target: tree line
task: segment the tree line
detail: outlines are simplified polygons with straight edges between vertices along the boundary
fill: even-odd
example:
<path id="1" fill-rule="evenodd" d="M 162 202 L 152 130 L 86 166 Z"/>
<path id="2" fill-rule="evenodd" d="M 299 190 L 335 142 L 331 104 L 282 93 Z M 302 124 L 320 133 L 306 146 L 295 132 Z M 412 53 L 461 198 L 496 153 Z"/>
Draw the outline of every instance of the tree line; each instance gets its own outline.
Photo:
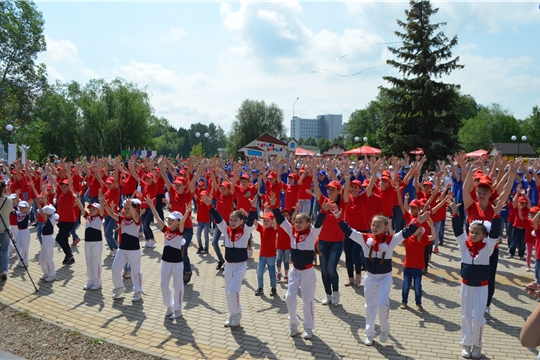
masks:
<path id="1" fill-rule="evenodd" d="M 156 150 L 161 156 L 218 155 L 218 148 L 225 148 L 228 155 L 236 155 L 238 150 L 264 133 L 287 140 L 282 109 L 275 103 L 268 104 L 263 100 L 246 99 L 240 104 L 228 135 L 219 125 L 196 123 L 174 128 L 166 118 L 157 116 L 151 104 L 147 88 L 120 78 L 110 81 L 94 79 L 85 84 L 72 81 L 48 85 L 45 65 L 37 62 L 37 55 L 46 50 L 43 16 L 32 1 L 6 0 L 0 2 L 0 116 L 2 120 L 1 141 L 30 145 L 29 158 L 41 159 L 53 154 L 72 159 L 86 155 L 102 155 L 117 154 L 128 148 Z M 458 44 L 457 36 L 448 38 L 441 29 L 446 23 L 431 23 L 431 17 L 439 10 L 432 7 L 431 2 L 411 0 L 403 20 L 397 19 L 398 30 L 394 32 L 402 41 L 399 45 L 388 47 L 394 58 L 387 61 L 388 65 L 397 70 L 400 76 L 383 76 L 388 86 L 381 86 L 377 97 L 364 108 L 354 111 L 345 125 L 343 134 L 335 139 L 298 139 L 300 144 L 316 146 L 323 152 L 335 143 L 350 149 L 364 144 L 355 142 L 355 137 L 367 137 L 369 145 L 380 148 L 388 155 L 398 155 L 421 146 L 429 158 L 438 159 L 462 149 L 469 151 L 489 148 L 493 142 L 511 142 L 511 136 L 527 135 L 528 141 L 536 151 L 540 151 L 540 110 L 536 105 L 529 116 L 522 120 L 516 119 L 510 111 L 499 104 L 478 105 L 473 96 L 461 93 L 459 84 L 444 83 L 442 77 L 462 68 L 458 56 L 452 56 L 452 48 Z M 12 124 L 16 130 L 12 134 L 4 130 L 7 124 Z"/>

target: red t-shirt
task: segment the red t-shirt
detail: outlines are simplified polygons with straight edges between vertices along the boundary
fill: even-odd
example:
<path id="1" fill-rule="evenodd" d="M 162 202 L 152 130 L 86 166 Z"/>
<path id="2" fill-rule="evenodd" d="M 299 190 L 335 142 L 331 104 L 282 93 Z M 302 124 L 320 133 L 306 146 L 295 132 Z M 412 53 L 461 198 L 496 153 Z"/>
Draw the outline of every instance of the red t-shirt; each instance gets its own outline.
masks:
<path id="1" fill-rule="evenodd" d="M 407 226 L 408 226 L 416 220 L 410 212 L 406 212 L 403 214 L 403 218 L 405 219 Z M 424 223 L 420 224 L 425 230 L 423 235 L 427 235 L 429 237 L 431 234 L 431 229 L 426 220 Z"/>
<path id="2" fill-rule="evenodd" d="M 137 185 L 137 181 L 134 176 L 128 175 L 122 182 L 122 195 L 131 195 L 136 192 Z"/>
<path id="3" fill-rule="evenodd" d="M 318 239 L 330 242 L 338 242 L 343 241 L 345 237 L 343 232 L 338 224 L 340 222 L 333 215 L 329 213 L 326 217 L 323 223 Z M 347 204 L 342 200 L 341 200 L 338 206 L 339 210 L 345 213 L 347 208 Z M 322 195 L 320 196 L 319 203 L 323 212 L 322 205 L 326 202 L 330 200 Z"/>
<path id="4" fill-rule="evenodd" d="M 89 188 L 89 192 L 88 196 L 91 197 L 98 197 L 99 193 L 99 189 L 101 188 L 101 185 L 97 179 L 94 175 L 89 175 L 87 178 L 87 183 Z"/>
<path id="5" fill-rule="evenodd" d="M 393 186 L 389 186 L 387 190 L 383 191 L 375 185 L 374 190 L 381 198 L 383 206 L 383 215 L 387 217 L 393 217 L 393 208 L 398 205 L 397 198 L 397 192 Z"/>
<path id="6" fill-rule="evenodd" d="M 383 204 L 381 198 L 373 192 L 370 198 L 364 192 L 356 198 L 349 194 L 349 200 L 347 208 L 345 212 L 344 219 L 353 229 L 365 232 L 369 231 L 371 227 L 371 222 L 374 216 L 383 213 Z"/>
<path id="7" fill-rule="evenodd" d="M 157 176 L 156 186 L 157 190 L 156 193 L 157 195 L 161 195 L 165 194 L 165 182 L 163 178 L 160 173 L 159 169 L 156 170 Z"/>
<path id="8" fill-rule="evenodd" d="M 72 176 L 72 180 L 74 192 L 79 195 L 82 191 L 82 180 L 83 178 L 79 175 L 77 174 Z"/>
<path id="9" fill-rule="evenodd" d="M 120 194 L 120 190 L 118 189 L 108 189 L 106 193 L 105 192 L 105 197 L 107 201 L 108 205 L 109 204 L 112 202 L 113 202 L 115 206 L 113 209 L 117 209 L 118 207 L 119 200 Z"/>
<path id="10" fill-rule="evenodd" d="M 303 179 L 302 184 L 298 184 L 298 199 L 301 200 L 311 200 L 312 196 L 308 194 L 306 190 L 311 190 L 312 188 L 312 178 L 311 176 L 307 176 Z"/>
<path id="11" fill-rule="evenodd" d="M 70 192 L 66 194 L 62 193 L 57 196 L 57 212 L 59 216 L 59 222 L 75 222 L 77 217 L 76 213 L 74 208 L 76 204 L 75 196 Z"/>
<path id="12" fill-rule="evenodd" d="M 41 177 L 39 176 L 35 177 L 32 177 L 28 182 L 28 184 L 33 183 L 34 187 L 35 187 L 36 191 L 40 192 L 41 188 Z M 28 198 L 31 199 L 36 199 L 36 195 L 37 195 L 33 190 L 31 186 L 29 186 Z"/>
<path id="13" fill-rule="evenodd" d="M 170 211 L 178 211 L 183 214 L 186 210 L 186 206 L 193 198 L 194 193 L 185 190 L 183 194 L 178 194 L 173 185 L 169 190 L 169 194 L 171 207 Z M 190 215 L 185 221 L 184 228 L 193 228 L 191 217 Z"/>
<path id="14" fill-rule="evenodd" d="M 529 210 L 526 206 L 521 211 L 522 219 L 519 218 L 519 208 L 515 207 L 515 217 L 513 225 L 514 227 L 519 228 L 525 229 L 527 227 L 529 220 L 528 218 Z"/>
<path id="15" fill-rule="evenodd" d="M 235 185 L 235 189 L 236 209 L 238 210 L 243 209 L 248 212 L 252 207 L 250 201 L 257 193 L 255 186 L 251 185 L 244 189 L 241 185 Z M 277 198 L 279 201 L 279 194 Z M 268 190 L 267 193 L 268 195 Z"/>
<path id="16" fill-rule="evenodd" d="M 214 197 L 216 200 L 216 209 L 219 213 L 224 219 L 227 224 L 233 209 L 234 196 L 231 194 L 224 196 L 219 188 L 214 193 Z"/>
<path id="17" fill-rule="evenodd" d="M 151 184 L 149 184 L 145 181 L 141 181 L 142 199 L 143 197 L 141 208 L 144 208 L 149 209 L 149 206 L 144 199 L 148 196 L 152 199 L 155 207 L 156 203 L 156 199 L 157 185 L 155 182 Z M 179 212 L 183 213 L 184 210 L 185 212 L 185 206 L 183 210 Z"/>
<path id="18" fill-rule="evenodd" d="M 536 235 L 535 250 L 536 248 L 535 255 L 536 260 L 540 260 L 540 251 L 537 250 L 540 249 L 540 228 L 538 228 L 535 232 Z"/>
<path id="19" fill-rule="evenodd" d="M 260 242 L 261 240 L 260 249 L 260 257 L 276 257 L 276 250 L 278 231 L 273 227 L 267 228 L 263 226 L 259 223 L 257 223 L 257 230 L 260 234 Z"/>
<path id="20" fill-rule="evenodd" d="M 403 243 L 405 247 L 406 253 L 403 265 L 405 268 L 420 269 L 425 269 L 424 256 L 425 247 L 429 244 L 429 237 L 430 235 L 424 232 L 419 239 L 415 236 L 411 236 L 405 239 Z"/>
<path id="21" fill-rule="evenodd" d="M 469 225 L 472 221 L 477 220 L 484 220 L 489 221 L 491 222 L 495 214 L 491 205 L 488 205 L 486 209 L 482 210 L 477 202 L 473 202 L 470 207 L 466 209 L 467 219 Z"/>
<path id="22" fill-rule="evenodd" d="M 201 197 L 197 197 L 197 222 L 202 223 L 206 223 L 210 222 L 210 210 L 212 207 L 212 205 L 207 205 L 199 198 Z"/>
<path id="23" fill-rule="evenodd" d="M 440 204 L 441 200 L 445 203 L 439 210 L 434 213 L 431 214 L 431 219 L 432 217 L 433 222 L 439 222 L 445 220 L 446 216 L 446 212 L 447 208 L 446 201 L 445 202 L 446 197 L 441 197 L 442 193 L 438 193 L 440 194 L 437 194 L 434 200 L 431 204 L 431 208 L 433 208 Z"/>
<path id="24" fill-rule="evenodd" d="M 534 230 L 533 222 L 532 219 L 526 219 L 528 220 L 527 222 L 525 238 L 525 243 L 530 243 L 534 244 L 536 241 L 536 237 L 532 235 L 532 231 Z M 535 248 L 535 253 L 539 251 L 536 251 L 537 248 Z"/>
<path id="25" fill-rule="evenodd" d="M 291 209 L 298 203 L 299 195 L 299 191 L 298 193 L 299 186 L 296 184 L 292 185 L 286 184 L 284 184 L 285 195 L 284 208 L 287 209 Z"/>
<path id="26" fill-rule="evenodd" d="M 275 182 L 277 183 L 274 185 L 269 181 L 268 180 L 265 184 L 266 190 L 266 194 L 268 197 L 273 193 L 277 194 L 276 195 L 276 199 L 280 200 L 280 195 L 283 188 L 283 183 L 279 182 Z"/>

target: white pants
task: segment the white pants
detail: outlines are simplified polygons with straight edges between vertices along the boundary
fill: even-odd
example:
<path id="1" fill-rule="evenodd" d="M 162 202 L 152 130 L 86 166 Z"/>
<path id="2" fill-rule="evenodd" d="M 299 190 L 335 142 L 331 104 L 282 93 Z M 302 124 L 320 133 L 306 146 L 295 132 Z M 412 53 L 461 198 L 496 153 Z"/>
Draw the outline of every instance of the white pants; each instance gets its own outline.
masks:
<path id="1" fill-rule="evenodd" d="M 482 347 L 482 338 L 485 322 L 484 314 L 486 306 L 488 294 L 488 286 L 473 287 L 463 284 L 461 286 L 461 327 L 462 339 L 460 345 L 465 346 L 472 346 Z"/>
<path id="2" fill-rule="evenodd" d="M 314 268 L 299 270 L 293 267 L 289 275 L 288 288 L 286 295 L 286 302 L 289 315 L 289 322 L 294 325 L 298 325 L 297 306 L 297 298 L 298 288 L 300 288 L 303 302 L 303 324 L 304 330 L 311 330 L 314 326 L 314 301 L 316 286 L 316 274 Z"/>
<path id="3" fill-rule="evenodd" d="M 389 296 L 391 288 L 393 282 L 392 277 L 392 273 L 380 274 L 372 274 L 367 271 L 364 280 L 364 289 L 366 312 L 366 335 L 372 339 L 375 335 L 375 324 L 377 313 L 379 314 L 380 326 L 380 331 L 388 331 L 390 326 L 389 319 Z"/>
<path id="4" fill-rule="evenodd" d="M 102 286 L 102 267 L 101 262 L 103 245 L 103 241 L 85 241 L 84 250 L 85 248 L 85 256 L 87 271 L 86 270 L 87 280 L 87 285 L 95 285 Z"/>
<path id="5" fill-rule="evenodd" d="M 238 263 L 227 263 L 224 271 L 225 289 L 226 294 L 227 304 L 228 311 L 231 316 L 233 315 L 242 314 L 242 308 L 240 302 L 240 293 L 241 287 L 247 268 L 247 262 L 244 262 Z"/>
<path id="6" fill-rule="evenodd" d="M 112 279 L 114 288 L 123 287 L 122 270 L 125 264 L 129 261 L 131 268 L 131 276 L 133 284 L 133 288 L 135 292 L 142 291 L 142 282 L 141 259 L 141 250 L 128 250 L 118 249 L 111 268 L 112 274 Z"/>
<path id="7" fill-rule="evenodd" d="M 311 199 L 308 199 L 304 200 L 298 200 L 298 204 L 299 203 L 301 207 L 299 211 L 299 213 L 304 213 L 309 215 L 310 213 L 311 203 Z"/>
<path id="8" fill-rule="evenodd" d="M 42 269 L 43 273 L 49 276 L 55 276 L 56 274 L 55 266 L 54 261 L 54 253 L 55 239 L 54 235 L 42 235 L 42 242 L 41 249 L 39 255 L 39 262 Z"/>
<path id="9" fill-rule="evenodd" d="M 162 261 L 161 272 L 161 287 L 163 300 L 163 304 L 168 308 L 173 307 L 175 311 L 181 311 L 182 307 L 184 290 L 184 283 L 183 278 L 184 262 L 174 263 Z M 173 279 L 174 297 L 172 296 L 170 286 L 169 287 L 171 275 Z"/>
<path id="10" fill-rule="evenodd" d="M 15 240 L 16 238 L 16 245 L 20 255 L 25 264 L 29 265 L 28 264 L 29 249 L 30 243 L 30 231 L 27 229 L 23 229 L 18 231 Z"/>
<path id="11" fill-rule="evenodd" d="M 16 243 L 16 238 L 19 231 L 17 225 L 10 225 L 10 232 L 14 243 Z M 10 240 L 9 246 L 10 250 L 14 250 L 15 249 L 12 242 Z"/>

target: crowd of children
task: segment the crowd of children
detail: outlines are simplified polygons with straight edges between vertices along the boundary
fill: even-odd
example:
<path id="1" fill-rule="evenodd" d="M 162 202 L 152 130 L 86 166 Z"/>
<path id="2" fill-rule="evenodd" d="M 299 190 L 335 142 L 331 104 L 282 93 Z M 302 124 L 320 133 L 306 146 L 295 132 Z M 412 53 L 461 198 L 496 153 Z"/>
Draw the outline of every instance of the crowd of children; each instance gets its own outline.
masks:
<path id="1" fill-rule="evenodd" d="M 491 161 L 485 158 L 468 163 L 463 154 L 448 157 L 449 163 L 438 161 L 434 170 L 423 173 L 426 158 L 361 159 L 354 162 L 348 159 L 271 159 L 267 162 L 254 159 L 239 163 L 210 159 L 143 159 L 85 158 L 72 164 L 62 161 L 40 165 L 17 161 L 8 168 L 4 165 L 0 214 L 10 225 L 2 224 L 11 234 L 23 267 L 28 267 L 30 236 L 29 226 L 35 225 L 41 245 L 39 260 L 43 273 L 41 281 L 55 281 L 54 242 L 60 244 L 65 256 L 62 264 L 69 266 L 76 261 L 71 250 L 80 240 L 76 230 L 84 217 L 84 242 L 87 280 L 84 289 L 90 291 L 102 288 L 102 269 L 103 237 L 113 259 L 112 267 L 113 299 L 121 298 L 125 290 L 123 277 L 132 279 L 134 291 L 132 302 L 142 298 L 143 279 L 140 236 L 144 237 L 144 247 L 153 248 L 157 244 L 150 224 L 155 223 L 163 235 L 161 285 L 165 315 L 174 319 L 182 316 L 183 286 L 191 281 L 192 271 L 188 252 L 193 235 L 192 207 L 196 209 L 197 255 L 209 253 L 210 231 L 218 272 L 223 270 L 228 316 L 225 327 L 239 326 L 242 315 L 240 295 L 255 231 L 260 233 L 256 297 L 264 294 L 264 274 L 268 269 L 271 297 L 277 294 L 277 282 L 283 280 L 289 285 L 285 297 L 288 310 L 291 336 L 298 334 L 297 298 L 298 288 L 302 294 L 304 339 L 313 337 L 316 276 L 315 265 L 319 264 L 325 295 L 322 305 L 337 305 L 340 301 L 338 262 L 344 251 L 348 278 L 344 286 L 360 286 L 363 281 L 366 306 L 366 345 L 373 345 L 377 313 L 380 321 L 380 343 L 389 337 L 389 299 L 392 282 L 392 253 L 401 242 L 405 248 L 401 309 L 407 309 L 410 289 L 414 289 L 416 309 L 422 312 L 422 276 L 443 245 L 447 205 L 451 209 L 452 223 L 462 261 L 462 357 L 479 358 L 482 346 L 482 331 L 494 293 L 499 241 L 504 231 L 511 238 L 508 258 L 526 259 L 526 270 L 530 271 L 532 251 L 539 246 L 537 173 L 533 166 L 525 167 L 521 160 L 509 161 L 498 155 Z M 0 238 L 0 269 L 3 281 L 7 278 L 5 249 L 8 245 L 3 234 Z M 540 256 L 535 251 L 535 285 L 540 282 Z M 222 235 L 224 239 L 224 255 L 218 245 Z M 173 291 L 169 286 L 172 277 Z"/>

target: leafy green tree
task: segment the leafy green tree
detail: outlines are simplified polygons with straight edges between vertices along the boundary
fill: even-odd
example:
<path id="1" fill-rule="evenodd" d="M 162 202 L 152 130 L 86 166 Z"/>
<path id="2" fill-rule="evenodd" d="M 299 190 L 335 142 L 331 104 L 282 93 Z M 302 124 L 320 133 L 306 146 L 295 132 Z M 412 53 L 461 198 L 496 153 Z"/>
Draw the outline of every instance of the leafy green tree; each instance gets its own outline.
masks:
<path id="1" fill-rule="evenodd" d="M 26 125 L 35 119 L 36 112 L 39 108 L 42 94 L 47 86 L 46 71 L 45 65 L 36 63 L 38 54 L 46 50 L 45 38 L 43 34 L 44 22 L 42 15 L 36 8 L 35 4 L 30 1 L 21 1 L 5 0 L 0 2 L 0 117 L 5 124 L 12 124 L 18 126 Z"/>
<path id="2" fill-rule="evenodd" d="M 498 104 L 492 104 L 491 106 L 485 107 L 481 106 L 479 111 L 475 117 L 465 120 L 458 136 L 460 143 L 464 150 L 468 152 L 480 149 L 488 150 L 491 146 L 493 142 L 502 142 L 506 143 L 511 142 L 511 135 L 521 135 L 521 124 L 511 113 L 508 109 L 504 109 Z"/>
<path id="3" fill-rule="evenodd" d="M 304 139 L 303 138 L 299 138 L 297 142 L 298 142 L 298 145 L 302 145 L 304 143 Z"/>
<path id="4" fill-rule="evenodd" d="M 405 10 L 406 21 L 397 20 L 398 25 L 404 30 L 394 32 L 403 41 L 399 47 L 389 47 L 389 51 L 397 57 L 386 62 L 398 70 L 402 77 L 387 76 L 383 77 L 391 86 L 387 88 L 380 87 L 383 96 L 389 98 L 389 104 L 383 109 L 389 114 L 383 118 L 381 130 L 377 132 L 378 140 L 386 154 L 397 154 L 418 147 L 423 147 L 427 155 L 432 160 L 444 158 L 447 154 L 457 150 L 457 136 L 461 120 L 455 110 L 459 97 L 458 91 L 459 85 L 445 83 L 437 80 L 444 75 L 449 75 L 453 70 L 464 68 L 458 64 L 459 57 L 452 58 L 451 49 L 458 44 L 457 35 L 449 40 L 439 28 L 447 23 L 431 23 L 430 17 L 439 11 L 432 8 L 430 1 L 420 1 L 410 0 L 410 10 Z"/>
<path id="5" fill-rule="evenodd" d="M 227 145 L 227 150 L 229 154 L 236 155 L 239 149 L 262 135 L 266 133 L 279 139 L 286 137 L 283 119 L 283 111 L 274 102 L 268 105 L 263 101 L 258 101 L 246 99 L 241 105 L 233 122 Z"/>
<path id="6" fill-rule="evenodd" d="M 317 146 L 317 142 L 314 138 L 310 137 L 307 139 L 306 139 L 304 143 L 303 144 L 303 145 L 310 146 Z"/>
<path id="7" fill-rule="evenodd" d="M 528 137 L 528 141 L 533 148 L 537 153 L 540 153 L 540 109 L 538 106 L 534 106 L 530 115 L 523 121 L 522 125 L 522 133 Z M 516 133 L 515 135 L 517 136 L 521 135 Z"/>
<path id="8" fill-rule="evenodd" d="M 328 139 L 324 138 L 319 138 L 317 145 L 321 153 L 322 153 L 328 150 L 332 145 L 332 144 Z"/>

